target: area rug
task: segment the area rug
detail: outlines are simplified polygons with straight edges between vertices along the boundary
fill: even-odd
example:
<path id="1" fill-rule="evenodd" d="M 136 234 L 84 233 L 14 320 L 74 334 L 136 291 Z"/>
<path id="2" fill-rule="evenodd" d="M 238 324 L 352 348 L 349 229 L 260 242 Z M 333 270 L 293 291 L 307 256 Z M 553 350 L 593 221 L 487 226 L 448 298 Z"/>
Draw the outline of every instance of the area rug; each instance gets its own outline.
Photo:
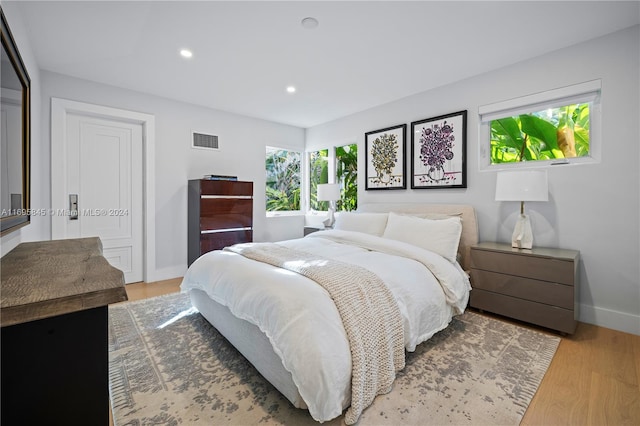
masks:
<path id="1" fill-rule="evenodd" d="M 305 410 L 297 409 L 261 376 L 190 304 L 188 297 L 182 293 L 109 306 L 109 354 L 110 396 L 115 426 L 134 425 L 296 425 L 317 424 Z M 519 424 L 548 367 L 560 341 L 559 337 L 543 333 L 468 311 L 454 319 L 448 327 L 407 355 L 406 367 L 400 372 L 391 393 L 379 396 L 360 418 L 358 425 L 515 425 Z M 341 417 L 324 424 L 333 425 L 345 424 Z"/>

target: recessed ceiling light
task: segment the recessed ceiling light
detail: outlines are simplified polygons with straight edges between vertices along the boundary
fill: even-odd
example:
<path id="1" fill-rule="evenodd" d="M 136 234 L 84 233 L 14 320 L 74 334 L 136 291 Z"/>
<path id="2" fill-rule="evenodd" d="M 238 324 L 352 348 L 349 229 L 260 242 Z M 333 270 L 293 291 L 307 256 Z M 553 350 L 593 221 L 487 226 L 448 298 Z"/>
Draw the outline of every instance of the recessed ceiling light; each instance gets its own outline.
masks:
<path id="1" fill-rule="evenodd" d="M 288 86 L 286 89 L 287 92 L 290 93 L 294 93 L 296 92 L 296 88 L 293 86 Z"/>
<path id="2" fill-rule="evenodd" d="M 192 51 L 191 51 L 187 49 L 184 49 L 180 50 L 180 55 L 184 57 L 185 58 L 191 58 L 193 55 Z"/>
<path id="3" fill-rule="evenodd" d="M 302 18 L 301 24 L 304 28 L 309 29 L 313 29 L 317 27 L 318 27 L 319 23 L 317 19 L 312 17 L 307 17 L 303 19 Z"/>

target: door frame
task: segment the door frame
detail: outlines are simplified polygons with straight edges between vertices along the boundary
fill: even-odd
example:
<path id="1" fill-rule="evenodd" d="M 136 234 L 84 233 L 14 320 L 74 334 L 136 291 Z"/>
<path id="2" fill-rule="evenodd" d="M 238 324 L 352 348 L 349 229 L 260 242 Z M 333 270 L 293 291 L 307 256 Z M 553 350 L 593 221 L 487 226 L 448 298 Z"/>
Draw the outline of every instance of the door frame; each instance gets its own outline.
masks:
<path id="1" fill-rule="evenodd" d="M 154 213 L 155 205 L 155 117 L 149 114 L 59 98 L 51 97 L 51 207 L 53 212 L 68 209 L 65 172 L 66 168 L 66 133 L 67 115 L 71 114 L 106 119 L 113 119 L 142 125 L 143 209 L 143 236 L 142 240 L 143 272 L 143 282 L 155 281 L 155 217 Z M 59 224 L 67 218 L 62 215 L 51 214 L 51 221 L 52 239 L 67 238 L 58 234 L 54 224 Z M 57 228 L 62 229 L 63 225 Z"/>

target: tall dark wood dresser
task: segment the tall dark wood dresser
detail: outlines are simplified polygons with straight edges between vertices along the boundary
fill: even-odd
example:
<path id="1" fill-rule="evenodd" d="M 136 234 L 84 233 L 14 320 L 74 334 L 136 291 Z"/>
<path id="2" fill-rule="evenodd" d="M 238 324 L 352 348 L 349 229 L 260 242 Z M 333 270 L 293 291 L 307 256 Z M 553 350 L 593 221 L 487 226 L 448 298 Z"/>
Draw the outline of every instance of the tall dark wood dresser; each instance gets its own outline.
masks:
<path id="1" fill-rule="evenodd" d="M 241 181 L 196 179 L 188 181 L 188 264 L 190 265 L 200 256 L 205 253 L 238 243 L 249 242 L 253 241 L 253 182 Z"/>

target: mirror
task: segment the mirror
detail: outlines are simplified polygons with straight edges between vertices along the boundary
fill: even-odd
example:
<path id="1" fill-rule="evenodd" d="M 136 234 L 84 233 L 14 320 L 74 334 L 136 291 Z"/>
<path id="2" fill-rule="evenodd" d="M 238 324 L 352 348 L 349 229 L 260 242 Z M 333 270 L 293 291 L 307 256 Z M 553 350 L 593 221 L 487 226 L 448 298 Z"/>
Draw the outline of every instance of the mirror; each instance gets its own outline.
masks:
<path id="1" fill-rule="evenodd" d="M 29 167 L 30 143 L 30 80 L 25 67 L 10 31 L 4 14 L 0 8 L 1 22 L 1 35 L 2 49 L 0 53 L 0 101 L 1 111 L 0 134 L 1 138 L 0 167 L 0 235 L 4 235 L 30 223 L 30 187 L 29 183 L 30 175 Z"/>

